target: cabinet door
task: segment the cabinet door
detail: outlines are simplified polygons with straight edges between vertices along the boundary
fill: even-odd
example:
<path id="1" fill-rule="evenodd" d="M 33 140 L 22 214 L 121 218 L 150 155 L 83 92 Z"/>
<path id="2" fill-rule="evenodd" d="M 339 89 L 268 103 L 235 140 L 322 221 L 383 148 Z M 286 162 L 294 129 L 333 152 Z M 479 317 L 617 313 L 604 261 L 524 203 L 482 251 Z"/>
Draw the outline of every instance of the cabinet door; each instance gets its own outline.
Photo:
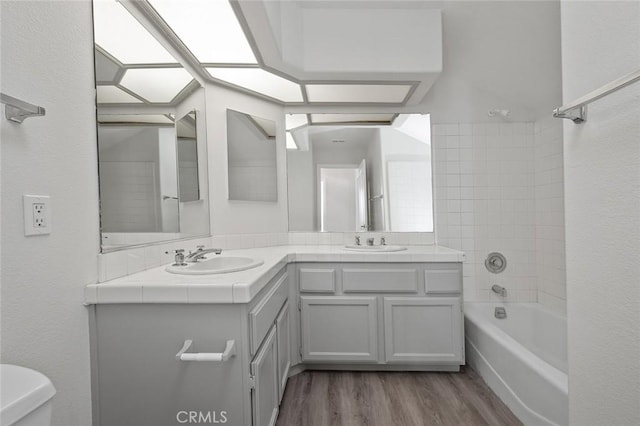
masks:
<path id="1" fill-rule="evenodd" d="M 278 369 L 279 387 L 279 402 L 282 398 L 286 385 L 291 361 L 290 350 L 290 327 L 289 304 L 290 303 L 286 302 L 279 314 L 276 320 L 277 346 Z"/>
<path id="2" fill-rule="evenodd" d="M 252 402 L 253 426 L 271 426 L 275 424 L 277 418 L 279 401 L 278 394 L 278 377 L 276 328 L 274 325 L 263 342 L 260 350 L 251 363 L 251 372 L 254 382 L 254 387 L 252 391 Z"/>
<path id="3" fill-rule="evenodd" d="M 303 361 L 374 362 L 378 360 L 377 339 L 377 304 L 376 297 L 326 297 L 305 296 L 301 298 L 301 320 L 303 347 Z"/>
<path id="4" fill-rule="evenodd" d="M 385 357 L 387 362 L 436 362 L 460 363 L 463 358 L 462 325 L 462 312 L 459 298 L 446 297 L 422 298 L 394 297 L 384 297 L 385 350 Z"/>

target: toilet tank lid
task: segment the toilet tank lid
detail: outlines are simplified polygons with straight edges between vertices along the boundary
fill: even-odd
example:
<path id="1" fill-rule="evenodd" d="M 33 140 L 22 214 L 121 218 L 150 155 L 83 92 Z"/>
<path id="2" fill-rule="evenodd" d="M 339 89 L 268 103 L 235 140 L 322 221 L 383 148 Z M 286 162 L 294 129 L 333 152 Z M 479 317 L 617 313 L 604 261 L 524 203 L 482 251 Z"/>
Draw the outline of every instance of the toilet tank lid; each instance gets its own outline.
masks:
<path id="1" fill-rule="evenodd" d="M 39 372 L 31 369 L 14 365 L 4 364 L 0 364 L 0 402 L 1 406 L 0 415 L 0 424 L 11 424 L 24 417 L 29 413 L 48 401 L 55 395 L 56 391 L 52 383 L 46 376 Z"/>

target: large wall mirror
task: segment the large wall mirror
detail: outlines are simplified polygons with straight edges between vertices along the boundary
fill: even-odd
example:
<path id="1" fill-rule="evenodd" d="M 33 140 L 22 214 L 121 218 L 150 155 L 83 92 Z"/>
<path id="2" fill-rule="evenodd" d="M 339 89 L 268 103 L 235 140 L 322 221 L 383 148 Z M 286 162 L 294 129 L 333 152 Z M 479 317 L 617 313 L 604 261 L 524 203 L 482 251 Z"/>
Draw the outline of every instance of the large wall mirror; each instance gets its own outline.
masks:
<path id="1" fill-rule="evenodd" d="M 171 114 L 98 114 L 99 182 L 100 186 L 102 251 L 115 250 L 137 245 L 205 235 L 209 234 L 208 217 L 208 201 L 202 196 L 201 182 L 206 179 L 206 173 L 197 166 L 204 154 L 199 151 L 197 128 L 200 115 L 197 111 L 191 111 L 176 120 Z"/>
<path id="2" fill-rule="evenodd" d="M 246 201 L 273 202 L 277 201 L 277 173 L 276 150 L 276 123 L 271 120 L 232 110 L 227 110 L 227 144 L 228 166 L 228 182 L 229 200 Z"/>
<path id="3" fill-rule="evenodd" d="M 93 0 L 93 11 L 98 141 L 102 252 L 173 240 L 206 236 L 210 235 L 206 142 L 205 101 L 204 90 L 188 71 L 177 61 L 160 40 L 155 38 L 135 16 L 131 2 Z"/>
<path id="4" fill-rule="evenodd" d="M 400 232 L 433 232 L 432 169 L 431 161 L 430 116 L 423 114 L 375 114 L 371 115 L 351 114 L 306 114 L 302 115 L 287 115 L 287 164 L 289 227 L 290 231 L 348 232 L 371 231 Z"/>

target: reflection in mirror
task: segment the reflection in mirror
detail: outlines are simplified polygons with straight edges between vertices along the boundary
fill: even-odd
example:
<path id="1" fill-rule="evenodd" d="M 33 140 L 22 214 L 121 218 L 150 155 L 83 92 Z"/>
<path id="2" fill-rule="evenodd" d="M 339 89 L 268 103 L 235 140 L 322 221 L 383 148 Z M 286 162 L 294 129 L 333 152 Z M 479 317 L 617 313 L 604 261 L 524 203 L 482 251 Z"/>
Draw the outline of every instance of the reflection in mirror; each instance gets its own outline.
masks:
<path id="1" fill-rule="evenodd" d="M 197 138 L 194 130 L 177 132 L 172 115 L 168 114 L 146 115 L 117 115 L 99 114 L 98 119 L 98 139 L 102 250 L 107 251 L 124 248 L 130 246 L 208 234 L 208 228 L 185 233 L 180 221 L 181 212 L 184 208 L 183 193 L 187 201 L 199 200 Z M 195 111 L 185 116 L 192 126 L 196 124 L 196 115 Z M 184 149 L 180 148 L 179 133 L 188 136 Z M 179 179 L 179 174 L 185 177 L 183 183 Z M 205 205 L 202 209 L 205 217 L 207 209 Z"/>
<path id="2" fill-rule="evenodd" d="M 176 121 L 178 168 L 179 198 L 181 202 L 188 202 L 200 200 L 198 176 L 198 160 L 196 130 L 196 112 L 195 110 Z"/>
<path id="3" fill-rule="evenodd" d="M 416 232 L 433 232 L 433 216 L 430 123 L 429 116 L 421 114 L 406 114 L 371 117 L 362 122 L 356 116 L 334 119 L 340 115 L 332 114 L 331 120 L 321 114 L 313 114 L 309 123 L 306 115 L 287 116 L 287 170 L 290 231 L 350 232 L 357 231 Z"/>
<path id="4" fill-rule="evenodd" d="M 228 163 L 228 180 L 229 200 L 273 202 L 277 201 L 276 146 L 276 125 L 274 121 L 227 109 L 227 141 Z"/>
<path id="5" fill-rule="evenodd" d="M 175 130 L 172 118 L 162 115 L 156 116 L 129 116 L 129 122 L 113 122 L 115 116 L 99 116 L 98 135 L 99 165 L 101 208 L 101 226 L 103 234 L 122 233 L 179 233 L 179 214 L 175 140 Z M 103 248 L 110 248 L 108 241 Z"/>

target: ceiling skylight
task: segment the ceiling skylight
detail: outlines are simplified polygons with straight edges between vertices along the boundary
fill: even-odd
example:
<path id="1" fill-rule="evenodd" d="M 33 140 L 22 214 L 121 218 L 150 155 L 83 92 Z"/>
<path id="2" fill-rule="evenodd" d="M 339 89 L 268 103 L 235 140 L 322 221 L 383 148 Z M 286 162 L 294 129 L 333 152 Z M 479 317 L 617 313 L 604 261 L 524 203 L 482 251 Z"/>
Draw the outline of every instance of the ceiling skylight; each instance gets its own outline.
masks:
<path id="1" fill-rule="evenodd" d="M 94 21 L 95 43 L 123 64 L 142 64 L 173 63 L 177 62 L 157 40 L 120 4 L 113 0 L 94 0 L 93 4 L 94 10 Z"/>
<path id="2" fill-rule="evenodd" d="M 408 85 L 344 84 L 307 84 L 306 88 L 308 96 L 310 102 L 326 102 L 349 103 L 402 103 L 407 96 L 412 86 Z"/>
<path id="3" fill-rule="evenodd" d="M 284 102 L 303 102 L 301 89 L 299 85 L 293 82 L 268 72 L 259 68 L 209 68 L 208 66 L 207 70 L 212 77 L 250 90 Z"/>
<path id="4" fill-rule="evenodd" d="M 128 69 L 121 81 L 120 85 L 130 90 L 152 103 L 166 103 L 171 102 L 180 91 L 192 80 L 192 76 L 188 72 L 182 68 L 147 68 L 145 69 Z"/>
<path id="5" fill-rule="evenodd" d="M 311 120 L 312 124 L 323 124 L 346 123 L 359 123 L 363 124 L 376 123 L 389 124 L 393 119 L 395 115 L 394 113 L 378 114 L 374 113 L 370 114 L 348 114 L 311 114 Z"/>
<path id="6" fill-rule="evenodd" d="M 96 87 L 97 91 L 97 104 L 118 103 L 141 103 L 142 101 L 138 99 L 126 92 L 115 86 L 111 86 L 99 85 Z"/>
<path id="7" fill-rule="evenodd" d="M 257 64 L 256 59 L 241 27 L 228 1 L 224 0 L 179 0 L 148 0 L 149 2 L 187 47 L 201 63 Z"/>

